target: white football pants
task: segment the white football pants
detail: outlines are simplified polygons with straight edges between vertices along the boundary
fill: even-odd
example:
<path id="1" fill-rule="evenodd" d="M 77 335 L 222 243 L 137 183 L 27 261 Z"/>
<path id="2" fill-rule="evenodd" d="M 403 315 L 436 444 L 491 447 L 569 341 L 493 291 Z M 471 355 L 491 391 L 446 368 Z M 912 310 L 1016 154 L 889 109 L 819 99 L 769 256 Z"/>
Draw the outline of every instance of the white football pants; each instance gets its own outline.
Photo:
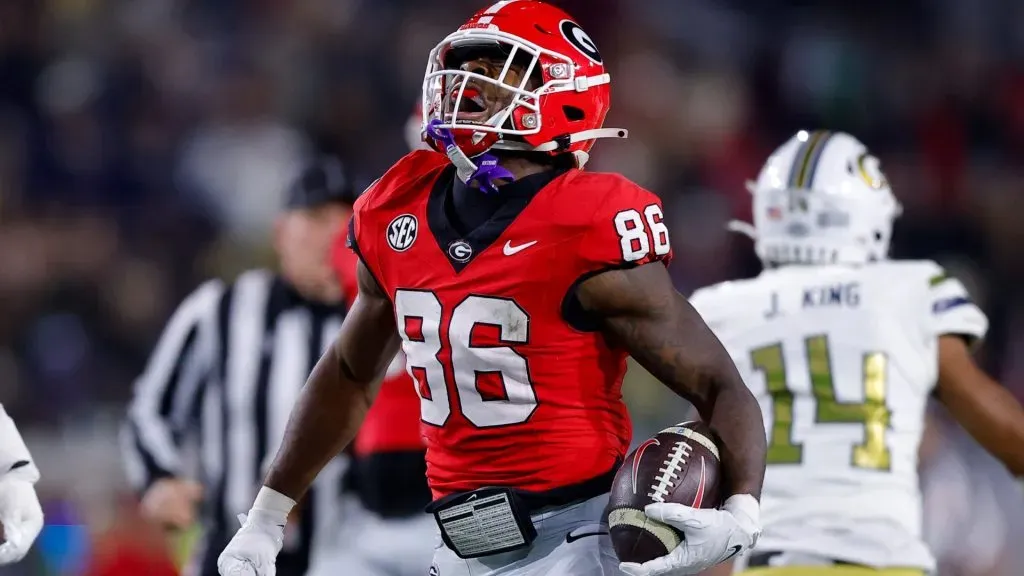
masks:
<path id="1" fill-rule="evenodd" d="M 346 496 L 342 506 L 341 515 L 342 519 L 338 545 L 313 560 L 306 576 L 425 576 L 429 570 L 437 528 L 433 516 L 424 512 L 408 518 L 386 519 L 365 509 L 355 496 Z"/>
<path id="2" fill-rule="evenodd" d="M 608 535 L 608 527 L 603 518 L 603 512 L 608 500 L 607 494 L 577 504 L 531 516 L 538 535 L 532 545 L 526 549 L 471 559 L 461 559 L 443 543 L 435 523 L 433 562 L 427 575 L 435 576 L 620 576 L 619 563 Z"/>

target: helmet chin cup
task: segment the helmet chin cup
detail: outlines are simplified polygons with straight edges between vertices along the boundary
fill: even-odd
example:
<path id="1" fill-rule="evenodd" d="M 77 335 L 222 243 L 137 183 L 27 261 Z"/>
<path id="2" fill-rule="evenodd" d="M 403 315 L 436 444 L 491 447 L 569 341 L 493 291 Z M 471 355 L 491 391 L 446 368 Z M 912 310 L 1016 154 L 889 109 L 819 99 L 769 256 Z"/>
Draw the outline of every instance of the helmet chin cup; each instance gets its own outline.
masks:
<path id="1" fill-rule="evenodd" d="M 455 167 L 459 178 L 464 182 L 471 185 L 475 184 L 486 193 L 492 193 L 497 192 L 496 180 L 501 179 L 515 180 L 513 174 L 498 164 L 497 158 L 489 154 L 479 154 L 473 157 L 479 162 L 474 161 L 458 144 L 452 130 L 441 127 L 441 120 L 435 119 L 428 123 L 426 132 L 428 137 L 438 145 L 442 147 L 444 152 Z"/>
<path id="2" fill-rule="evenodd" d="M 456 167 L 459 178 L 466 183 L 478 168 L 472 161 L 467 153 L 456 143 L 456 136 L 451 129 L 441 127 L 442 121 L 437 118 L 427 123 L 426 132 L 428 140 L 435 149 L 447 155 L 449 159 Z"/>

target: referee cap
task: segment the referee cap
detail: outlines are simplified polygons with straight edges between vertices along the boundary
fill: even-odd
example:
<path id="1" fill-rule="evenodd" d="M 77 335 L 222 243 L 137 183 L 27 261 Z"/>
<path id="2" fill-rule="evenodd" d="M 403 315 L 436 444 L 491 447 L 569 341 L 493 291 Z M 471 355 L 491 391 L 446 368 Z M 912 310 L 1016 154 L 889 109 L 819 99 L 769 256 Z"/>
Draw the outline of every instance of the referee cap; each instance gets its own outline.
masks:
<path id="1" fill-rule="evenodd" d="M 285 209 L 290 210 L 314 208 L 328 203 L 354 204 L 359 193 L 353 186 L 351 177 L 343 163 L 338 159 L 332 156 L 324 156 L 306 166 L 298 177 L 289 188 L 287 194 Z"/>

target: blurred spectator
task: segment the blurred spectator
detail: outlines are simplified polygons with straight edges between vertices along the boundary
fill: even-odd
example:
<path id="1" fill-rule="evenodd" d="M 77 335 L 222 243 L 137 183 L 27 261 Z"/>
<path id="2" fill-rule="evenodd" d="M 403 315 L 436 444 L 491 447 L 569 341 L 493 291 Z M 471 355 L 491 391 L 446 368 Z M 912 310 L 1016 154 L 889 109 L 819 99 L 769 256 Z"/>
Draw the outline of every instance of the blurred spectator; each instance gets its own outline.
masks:
<path id="1" fill-rule="evenodd" d="M 119 502 L 116 515 L 110 528 L 97 535 L 94 540 L 93 555 L 84 572 L 85 576 L 178 576 L 178 571 L 169 553 L 165 536 L 160 529 L 137 514 L 137 506 L 133 498 L 125 498 Z"/>
<path id="2" fill-rule="evenodd" d="M 304 157 L 310 152 L 301 134 L 274 116 L 270 107 L 270 81 L 243 63 L 229 63 L 213 73 L 217 88 L 212 97 L 209 114 L 184 143 L 180 168 L 181 183 L 184 188 L 197 190 L 201 195 L 200 201 L 211 208 L 223 223 L 226 232 L 246 241 L 259 241 L 264 237 L 285 198 L 280 195 L 297 175 Z"/>

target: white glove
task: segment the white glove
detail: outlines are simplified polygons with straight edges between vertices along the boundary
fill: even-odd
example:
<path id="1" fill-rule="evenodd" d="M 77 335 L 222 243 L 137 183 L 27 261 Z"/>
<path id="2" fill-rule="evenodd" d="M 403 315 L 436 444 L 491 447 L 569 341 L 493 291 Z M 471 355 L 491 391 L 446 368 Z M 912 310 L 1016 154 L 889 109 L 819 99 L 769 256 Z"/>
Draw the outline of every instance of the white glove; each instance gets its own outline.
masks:
<path id="1" fill-rule="evenodd" d="M 219 557 L 217 566 L 220 576 L 275 576 L 276 572 L 275 560 L 283 545 L 284 531 L 288 515 L 295 502 L 286 496 L 266 487 L 262 487 L 248 515 L 239 515 L 242 526 L 225 548 Z"/>
<path id="2" fill-rule="evenodd" d="M 673 527 L 684 534 L 683 542 L 667 555 L 641 564 L 625 562 L 620 565 L 621 570 L 631 576 L 678 576 L 695 574 L 728 560 L 753 547 L 760 533 L 758 501 L 749 494 L 731 496 L 720 509 L 699 509 L 672 503 L 657 503 L 646 506 L 645 512 L 648 517 Z"/>
<path id="3" fill-rule="evenodd" d="M 20 561 L 25 556 L 43 527 L 43 513 L 33 485 L 39 480 L 40 474 L 14 422 L 0 404 L 0 520 L 3 530 L 0 546 L 0 566 Z"/>
<path id="4" fill-rule="evenodd" d="M 12 564 L 21 560 L 28 552 L 43 527 L 43 511 L 32 483 L 14 472 L 0 477 L 0 523 L 3 527 L 3 542 L 0 546 L 0 565 Z"/>

